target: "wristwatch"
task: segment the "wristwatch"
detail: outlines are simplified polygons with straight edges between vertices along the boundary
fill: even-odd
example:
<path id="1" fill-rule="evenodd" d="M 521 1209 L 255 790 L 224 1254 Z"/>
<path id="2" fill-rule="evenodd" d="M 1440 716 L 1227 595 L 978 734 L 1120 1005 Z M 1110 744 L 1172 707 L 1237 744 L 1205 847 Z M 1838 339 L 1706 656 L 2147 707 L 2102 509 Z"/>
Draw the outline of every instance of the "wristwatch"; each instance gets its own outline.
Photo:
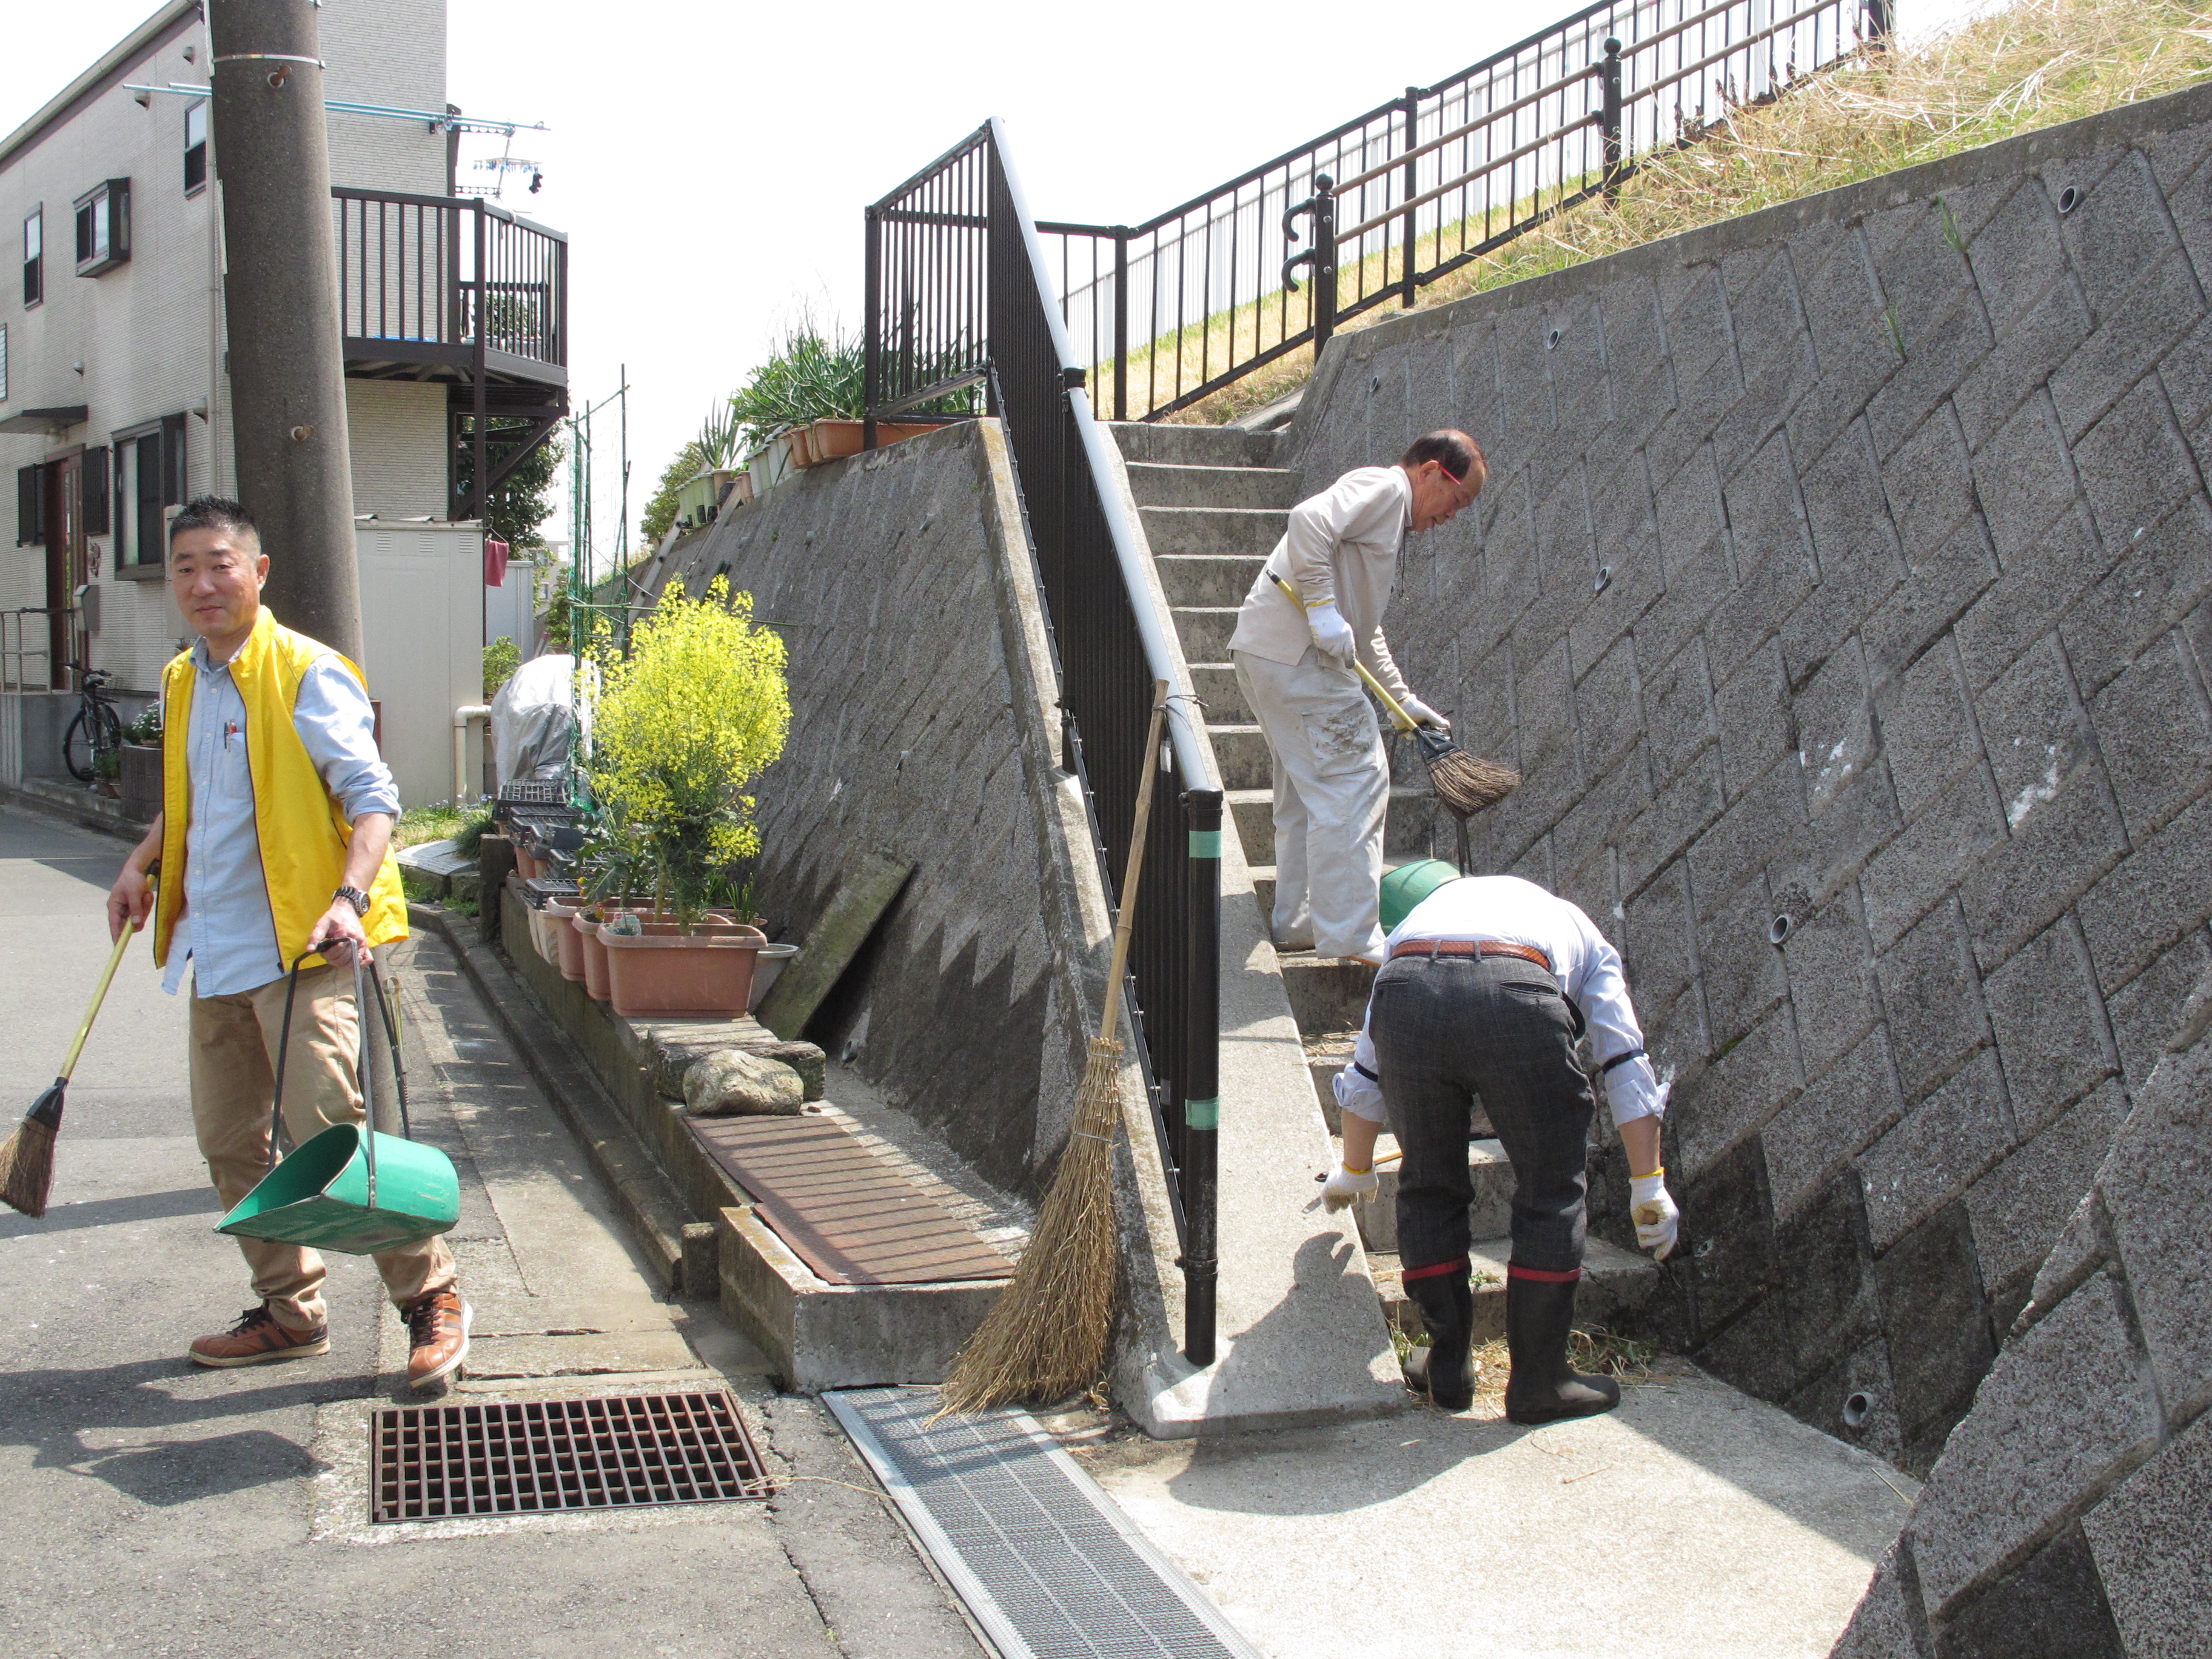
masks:
<path id="1" fill-rule="evenodd" d="M 371 904 L 370 895 L 355 888 L 342 885 L 334 890 L 332 896 L 333 899 L 343 899 L 352 905 L 358 915 L 365 916 Z"/>

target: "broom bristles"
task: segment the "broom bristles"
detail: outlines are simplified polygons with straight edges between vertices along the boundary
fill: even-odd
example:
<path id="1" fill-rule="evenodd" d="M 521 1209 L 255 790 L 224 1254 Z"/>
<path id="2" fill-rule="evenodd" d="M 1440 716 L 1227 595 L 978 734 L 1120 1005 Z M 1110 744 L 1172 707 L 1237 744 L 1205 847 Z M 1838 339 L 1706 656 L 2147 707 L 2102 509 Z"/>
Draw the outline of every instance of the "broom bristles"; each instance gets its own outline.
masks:
<path id="1" fill-rule="evenodd" d="M 1066 1150 L 1018 1268 L 977 1331 L 957 1356 L 942 1387 L 939 1415 L 976 1412 L 1013 1402 L 1050 1403 L 1096 1383 L 1103 1371 L 1119 1285 L 1118 1245 L 1113 1208 L 1110 1140 L 1120 1119 L 1120 1042 L 1092 1038 Z"/>
<path id="2" fill-rule="evenodd" d="M 0 1200 L 32 1219 L 44 1217 L 52 1182 L 56 1128 L 35 1118 L 26 1118 L 0 1148 Z"/>
<path id="3" fill-rule="evenodd" d="M 1518 772 L 1456 748 L 1430 758 L 1429 773 L 1434 793 L 1450 811 L 1463 818 L 1504 799 L 1520 786 L 1521 779 Z"/>

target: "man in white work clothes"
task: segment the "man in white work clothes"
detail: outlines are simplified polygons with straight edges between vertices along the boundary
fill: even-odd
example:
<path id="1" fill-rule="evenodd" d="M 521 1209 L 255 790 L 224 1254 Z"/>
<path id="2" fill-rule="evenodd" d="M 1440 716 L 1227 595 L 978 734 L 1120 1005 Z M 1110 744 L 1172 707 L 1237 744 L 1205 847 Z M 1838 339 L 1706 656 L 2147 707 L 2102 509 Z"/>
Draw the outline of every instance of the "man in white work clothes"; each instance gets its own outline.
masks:
<path id="1" fill-rule="evenodd" d="M 1444 731 L 1449 723 L 1408 690 L 1390 654 L 1382 629 L 1405 535 L 1449 522 L 1480 492 L 1487 475 L 1480 448 L 1463 432 L 1440 429 L 1419 439 L 1395 465 L 1358 468 L 1291 511 L 1288 526 L 1242 605 L 1229 646 L 1240 686 L 1267 743 L 1273 765 L 1276 886 L 1272 931 L 1279 947 L 1379 963 L 1382 944 L 1378 913 L 1389 771 L 1376 716 L 1352 665 L 1360 661 L 1417 723 Z"/>

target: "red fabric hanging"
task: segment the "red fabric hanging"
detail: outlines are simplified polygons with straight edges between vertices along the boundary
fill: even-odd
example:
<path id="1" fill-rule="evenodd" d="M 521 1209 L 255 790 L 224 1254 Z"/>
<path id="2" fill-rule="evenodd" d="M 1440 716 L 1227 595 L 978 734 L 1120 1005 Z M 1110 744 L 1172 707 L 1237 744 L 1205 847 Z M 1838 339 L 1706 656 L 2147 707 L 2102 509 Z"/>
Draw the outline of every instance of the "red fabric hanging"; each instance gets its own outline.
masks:
<path id="1" fill-rule="evenodd" d="M 483 541 L 484 580 L 486 586 L 502 587 L 510 551 L 509 544 L 497 537 L 487 536 Z"/>

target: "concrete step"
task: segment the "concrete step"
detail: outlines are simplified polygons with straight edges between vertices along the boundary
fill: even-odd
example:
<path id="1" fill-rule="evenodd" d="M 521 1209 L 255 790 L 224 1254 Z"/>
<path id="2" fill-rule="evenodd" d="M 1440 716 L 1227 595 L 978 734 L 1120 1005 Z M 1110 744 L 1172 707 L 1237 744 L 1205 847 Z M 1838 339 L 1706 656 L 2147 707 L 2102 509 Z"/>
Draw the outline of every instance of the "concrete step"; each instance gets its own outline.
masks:
<path id="1" fill-rule="evenodd" d="M 1146 536 L 1156 558 L 1182 555 L 1238 555 L 1263 560 L 1283 538 L 1288 514 L 1279 510 L 1206 507 L 1148 507 L 1139 508 Z"/>
<path id="2" fill-rule="evenodd" d="M 1108 427 L 1128 463 L 1226 467 L 1239 466 L 1266 467 L 1273 461 L 1277 446 L 1274 434 L 1249 432 L 1232 428 L 1140 422 L 1111 422 Z"/>
<path id="3" fill-rule="evenodd" d="M 1578 1325 L 1611 1325 L 1649 1299 L 1659 1285 L 1660 1269 L 1651 1260 L 1592 1237 L 1585 1243 L 1583 1277 L 1577 1289 L 1576 1317 Z M 1474 1338 L 1479 1343 L 1504 1337 L 1506 1271 L 1510 1255 L 1510 1239 L 1501 1237 L 1476 1243 L 1469 1252 L 1475 1278 Z M 1419 1309 L 1405 1297 L 1397 1255 L 1376 1251 L 1368 1256 L 1387 1320 L 1410 1335 L 1419 1336 L 1423 1328 Z"/>
<path id="4" fill-rule="evenodd" d="M 1228 608 L 1232 617 L 1265 562 L 1261 556 L 1195 555 L 1156 556 L 1155 563 L 1165 597 L 1172 608 Z"/>
<path id="5" fill-rule="evenodd" d="M 1208 726 L 1251 724 L 1254 717 L 1236 677 L 1233 665 L 1225 662 L 1200 662 L 1189 659 L 1188 640 L 1184 641 L 1187 660 Z M 1177 611 L 1176 616 L 1204 613 Z"/>
<path id="6" fill-rule="evenodd" d="M 1511 1165 L 1496 1139 L 1480 1139 L 1468 1143 L 1468 1164 L 1474 1194 L 1468 1207 L 1473 1237 L 1486 1239 L 1503 1237 L 1510 1230 L 1515 1179 Z M 1353 1206 L 1364 1243 L 1370 1251 L 1395 1254 L 1399 1250 L 1395 1203 L 1399 1182 L 1399 1164 L 1382 1161 L 1399 1151 L 1394 1137 L 1387 1133 L 1378 1136 L 1376 1149 L 1378 1189 L 1372 1200 Z"/>
<path id="7" fill-rule="evenodd" d="M 1384 848 L 1386 858 L 1415 859 L 1430 856 L 1432 832 L 1441 828 L 1448 842 L 1449 824 L 1426 786 L 1418 787 L 1393 787 L 1389 793 Z M 1273 793 L 1272 788 L 1229 789 L 1224 792 L 1249 864 L 1273 863 Z"/>
<path id="8" fill-rule="evenodd" d="M 1317 957 L 1310 952 L 1285 952 L 1279 958 L 1285 988 L 1302 1036 L 1358 1030 L 1363 1023 L 1376 969 L 1347 958 Z"/>
<path id="9" fill-rule="evenodd" d="M 1206 710 L 1207 725 L 1225 789 L 1272 788 L 1272 763 L 1264 732 L 1257 724 L 1218 722 L 1217 712 L 1209 705 Z"/>
<path id="10" fill-rule="evenodd" d="M 1171 613 L 1187 662 L 1224 665 L 1224 672 L 1230 662 L 1228 641 L 1234 632 L 1242 592 L 1228 605 L 1192 605 L 1171 604 Z"/>
<path id="11" fill-rule="evenodd" d="M 1140 507 L 1227 507 L 1286 510 L 1299 501 L 1301 474 L 1289 469 L 1234 466 L 1203 466 L 1137 463 L 1126 467 L 1131 489 Z"/>
<path id="12" fill-rule="evenodd" d="M 1251 866 L 1250 870 L 1254 883 L 1255 896 L 1263 916 L 1272 917 L 1276 886 L 1273 866 Z M 1386 874 L 1402 865 L 1429 855 L 1425 853 L 1413 854 L 1385 856 L 1384 866 Z"/>

